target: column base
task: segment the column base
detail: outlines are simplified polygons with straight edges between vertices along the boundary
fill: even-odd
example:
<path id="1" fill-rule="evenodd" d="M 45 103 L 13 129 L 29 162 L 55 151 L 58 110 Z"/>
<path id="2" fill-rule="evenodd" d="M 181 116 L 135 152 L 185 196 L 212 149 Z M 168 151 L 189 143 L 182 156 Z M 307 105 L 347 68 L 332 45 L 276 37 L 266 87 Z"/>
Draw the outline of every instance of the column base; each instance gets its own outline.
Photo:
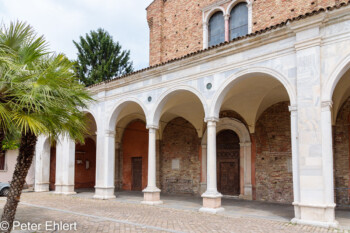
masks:
<path id="1" fill-rule="evenodd" d="M 49 183 L 35 183 L 34 191 L 37 192 L 49 192 Z"/>
<path id="2" fill-rule="evenodd" d="M 204 183 L 200 183 L 200 193 L 202 196 L 203 192 L 204 194 L 207 189 L 207 183 L 203 182 Z"/>
<path id="3" fill-rule="evenodd" d="M 221 202 L 222 194 L 221 194 L 217 192 L 209 192 L 207 191 L 202 195 L 203 199 L 203 207 L 198 211 L 202 212 L 213 213 L 215 214 L 224 211 L 224 208 L 221 207 Z"/>
<path id="4" fill-rule="evenodd" d="M 147 188 L 143 190 L 144 196 L 144 200 L 140 203 L 144 204 L 149 205 L 158 205 L 163 204 L 163 201 L 160 200 L 160 189 L 156 188 L 151 188 L 147 187 Z"/>
<path id="5" fill-rule="evenodd" d="M 95 187 L 95 195 L 92 197 L 95 199 L 107 200 L 108 199 L 115 199 L 116 197 L 114 193 L 114 187 Z"/>
<path id="6" fill-rule="evenodd" d="M 245 200 L 253 200 L 252 193 L 253 193 L 252 190 L 252 185 L 244 185 L 244 194 L 241 194 L 240 197 L 241 198 Z"/>
<path id="7" fill-rule="evenodd" d="M 222 212 L 225 210 L 223 207 L 217 208 L 208 208 L 202 207 L 198 210 L 201 212 L 215 214 Z"/>
<path id="8" fill-rule="evenodd" d="M 329 227 L 333 228 L 337 228 L 339 224 L 338 223 L 335 219 L 335 204 L 325 205 L 302 204 L 300 203 L 292 203 L 295 207 L 295 215 L 296 217 L 291 220 L 292 223 L 308 225 L 323 227 L 329 228 Z"/>
<path id="9" fill-rule="evenodd" d="M 57 185 L 56 183 L 55 187 L 55 191 L 54 194 L 71 195 L 73 195 L 77 193 L 74 190 L 74 185 Z"/>
<path id="10" fill-rule="evenodd" d="M 240 199 L 247 200 L 253 200 L 252 195 L 246 195 L 240 194 L 239 197 Z"/>

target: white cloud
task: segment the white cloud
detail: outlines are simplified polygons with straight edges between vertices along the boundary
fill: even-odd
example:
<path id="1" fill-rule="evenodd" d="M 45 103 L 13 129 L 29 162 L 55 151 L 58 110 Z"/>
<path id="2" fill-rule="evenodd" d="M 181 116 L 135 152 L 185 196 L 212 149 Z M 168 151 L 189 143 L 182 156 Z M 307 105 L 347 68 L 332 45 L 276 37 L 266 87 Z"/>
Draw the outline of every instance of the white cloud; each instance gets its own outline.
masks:
<path id="1" fill-rule="evenodd" d="M 113 37 L 115 41 L 119 41 L 123 48 L 131 50 L 131 57 L 134 63 L 135 68 L 138 69 L 148 66 L 149 46 L 149 33 L 146 18 L 146 8 L 153 0 L 67 0 L 0 0 L 0 19 L 6 23 L 12 20 L 17 20 L 26 21 L 34 27 L 39 34 L 44 34 L 52 50 L 65 53 L 70 59 L 76 59 L 76 49 L 72 41 L 78 41 L 81 34 L 83 36 L 91 30 L 95 30 L 100 27 L 106 29 Z"/>

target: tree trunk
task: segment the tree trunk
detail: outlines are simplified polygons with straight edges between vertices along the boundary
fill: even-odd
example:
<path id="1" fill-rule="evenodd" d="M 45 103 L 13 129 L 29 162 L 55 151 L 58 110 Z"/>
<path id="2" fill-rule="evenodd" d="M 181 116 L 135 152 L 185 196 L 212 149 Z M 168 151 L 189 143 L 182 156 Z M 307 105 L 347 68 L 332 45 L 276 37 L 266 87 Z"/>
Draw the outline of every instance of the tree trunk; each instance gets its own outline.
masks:
<path id="1" fill-rule="evenodd" d="M 0 157 L 3 156 L 5 156 L 6 151 L 2 149 L 2 144 L 5 138 L 5 134 L 3 130 L 1 128 L 0 131 Z"/>
<path id="2" fill-rule="evenodd" d="M 1 222 L 7 221 L 9 227 L 7 231 L 2 230 L 2 232 L 11 232 L 12 227 L 15 216 L 16 211 L 20 198 L 27 174 L 32 162 L 34 154 L 36 142 L 37 142 L 37 137 L 33 133 L 29 132 L 26 134 L 22 134 L 19 152 L 17 159 L 17 161 L 10 186 L 10 190 L 7 199 L 2 216 Z"/>

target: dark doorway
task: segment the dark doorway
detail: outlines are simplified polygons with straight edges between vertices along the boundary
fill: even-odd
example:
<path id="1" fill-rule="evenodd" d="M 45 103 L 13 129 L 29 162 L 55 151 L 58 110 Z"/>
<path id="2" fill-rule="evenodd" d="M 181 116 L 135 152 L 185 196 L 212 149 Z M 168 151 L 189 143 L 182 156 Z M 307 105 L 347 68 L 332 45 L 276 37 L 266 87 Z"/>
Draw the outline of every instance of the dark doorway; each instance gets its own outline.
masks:
<path id="1" fill-rule="evenodd" d="M 132 160 L 132 190 L 139 191 L 143 190 L 142 189 L 142 157 L 133 157 Z"/>
<path id="2" fill-rule="evenodd" d="M 225 195 L 240 195 L 240 151 L 239 139 L 238 135 L 234 132 L 230 130 L 225 130 L 220 132 L 217 136 L 217 171 L 218 191 Z"/>
<path id="3" fill-rule="evenodd" d="M 49 186 L 49 190 L 51 191 L 55 190 L 55 184 L 56 166 L 56 147 L 51 147 L 50 150 L 50 169 Z"/>

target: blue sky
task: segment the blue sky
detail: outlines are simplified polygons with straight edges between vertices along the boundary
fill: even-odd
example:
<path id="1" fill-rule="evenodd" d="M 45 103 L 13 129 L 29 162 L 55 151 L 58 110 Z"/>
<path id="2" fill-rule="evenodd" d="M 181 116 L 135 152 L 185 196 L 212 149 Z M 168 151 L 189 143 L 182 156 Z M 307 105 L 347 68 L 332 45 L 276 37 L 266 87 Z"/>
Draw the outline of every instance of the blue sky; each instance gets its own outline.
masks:
<path id="1" fill-rule="evenodd" d="M 112 35 L 114 40 L 119 42 L 123 48 L 130 50 L 135 69 L 143 68 L 148 66 L 149 48 L 149 32 L 146 17 L 146 8 L 153 0 L 0 0 L 0 19 L 5 23 L 15 20 L 25 21 L 32 25 L 39 34 L 43 34 L 49 43 L 51 50 L 64 53 L 71 59 L 75 59 L 77 50 L 72 42 L 73 40 L 78 41 L 80 35 L 84 35 L 91 30 L 95 30 L 100 27 L 105 29 Z"/>

